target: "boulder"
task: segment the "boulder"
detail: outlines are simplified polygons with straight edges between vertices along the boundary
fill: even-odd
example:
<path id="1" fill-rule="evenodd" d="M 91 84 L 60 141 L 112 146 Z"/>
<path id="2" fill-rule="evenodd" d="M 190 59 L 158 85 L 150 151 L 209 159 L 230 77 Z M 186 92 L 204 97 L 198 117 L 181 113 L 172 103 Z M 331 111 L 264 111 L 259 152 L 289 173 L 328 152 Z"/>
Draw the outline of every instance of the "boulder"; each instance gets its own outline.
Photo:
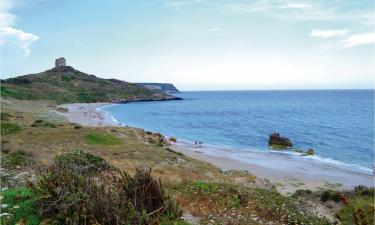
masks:
<path id="1" fill-rule="evenodd" d="M 268 143 L 271 146 L 284 147 L 284 148 L 288 147 L 292 147 L 293 145 L 289 138 L 283 137 L 278 133 L 274 133 L 270 135 Z"/>
<path id="2" fill-rule="evenodd" d="M 306 153 L 306 155 L 314 155 L 314 150 L 311 148 L 309 148 Z"/>

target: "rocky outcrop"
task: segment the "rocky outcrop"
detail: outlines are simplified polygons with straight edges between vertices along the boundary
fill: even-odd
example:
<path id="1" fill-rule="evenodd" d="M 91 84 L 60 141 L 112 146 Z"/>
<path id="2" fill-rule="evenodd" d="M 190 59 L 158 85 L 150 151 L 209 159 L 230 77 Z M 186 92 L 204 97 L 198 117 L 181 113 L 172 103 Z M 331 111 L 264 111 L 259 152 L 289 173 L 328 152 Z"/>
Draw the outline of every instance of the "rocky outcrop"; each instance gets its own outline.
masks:
<path id="1" fill-rule="evenodd" d="M 314 150 L 311 148 L 309 148 L 306 153 L 307 156 L 312 155 L 314 155 Z"/>
<path id="2" fill-rule="evenodd" d="M 278 133 L 274 133 L 270 135 L 268 143 L 271 146 L 276 146 L 281 148 L 283 147 L 285 148 L 294 146 L 293 145 L 289 138 L 283 137 Z"/>
<path id="3" fill-rule="evenodd" d="M 136 85 L 137 85 L 148 90 L 155 91 L 157 91 L 165 93 L 170 93 L 168 94 L 175 93 L 180 93 L 180 92 L 173 84 L 169 83 L 136 83 Z"/>

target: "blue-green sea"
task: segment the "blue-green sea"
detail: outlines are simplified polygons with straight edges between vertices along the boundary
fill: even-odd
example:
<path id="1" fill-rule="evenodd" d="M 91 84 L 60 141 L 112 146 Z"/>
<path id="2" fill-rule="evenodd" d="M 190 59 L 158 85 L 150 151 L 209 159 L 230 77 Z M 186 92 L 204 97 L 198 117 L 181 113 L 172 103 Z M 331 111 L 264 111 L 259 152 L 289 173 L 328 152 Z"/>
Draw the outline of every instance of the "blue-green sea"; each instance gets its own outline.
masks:
<path id="1" fill-rule="evenodd" d="M 316 159 L 349 166 L 370 172 L 374 163 L 374 90 L 294 90 L 292 91 L 215 91 L 185 92 L 175 95 L 184 99 L 180 101 L 140 102 L 135 103 L 111 105 L 102 109 L 107 112 L 117 121 L 122 124 L 159 132 L 185 140 L 192 141 L 201 141 L 205 144 L 217 145 L 240 150 L 269 151 L 268 144 L 268 138 L 271 133 L 278 132 L 282 135 L 289 137 L 297 148 L 314 148 Z"/>

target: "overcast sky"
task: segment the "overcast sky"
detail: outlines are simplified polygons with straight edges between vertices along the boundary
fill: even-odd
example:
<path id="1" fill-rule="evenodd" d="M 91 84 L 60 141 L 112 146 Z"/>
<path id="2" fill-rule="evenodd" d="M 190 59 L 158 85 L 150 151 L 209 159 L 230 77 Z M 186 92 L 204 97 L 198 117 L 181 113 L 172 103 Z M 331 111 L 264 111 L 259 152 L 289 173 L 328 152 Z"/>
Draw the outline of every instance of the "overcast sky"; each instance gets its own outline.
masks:
<path id="1" fill-rule="evenodd" d="M 0 0 L 0 24 L 1 74 L 2 78 L 40 72 L 53 67 L 54 59 L 62 56 L 67 59 L 67 64 L 79 70 L 105 78 L 116 78 L 131 82 L 171 82 L 183 90 L 234 90 L 259 89 L 373 88 L 374 82 L 375 32 L 374 1 L 369 0 L 356 1 L 332 0 L 311 1 L 281 0 L 226 1 L 222 0 L 148 0 L 60 0 Z"/>

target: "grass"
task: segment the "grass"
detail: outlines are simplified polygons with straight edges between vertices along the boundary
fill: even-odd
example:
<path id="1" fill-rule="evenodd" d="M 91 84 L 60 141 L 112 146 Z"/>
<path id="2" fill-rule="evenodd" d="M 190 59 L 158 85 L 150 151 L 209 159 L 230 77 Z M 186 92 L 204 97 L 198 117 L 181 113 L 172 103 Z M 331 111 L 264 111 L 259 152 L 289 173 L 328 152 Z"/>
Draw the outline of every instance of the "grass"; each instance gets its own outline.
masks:
<path id="1" fill-rule="evenodd" d="M 22 128 L 18 124 L 6 122 L 1 122 L 1 135 L 7 135 L 16 133 L 21 132 Z"/>
<path id="2" fill-rule="evenodd" d="M 87 144 L 100 145 L 118 145 L 122 143 L 122 141 L 114 135 L 101 132 L 88 132 L 84 137 Z"/>
<path id="3" fill-rule="evenodd" d="M 11 225 L 15 224 L 36 225 L 40 224 L 41 221 L 38 215 L 38 212 L 35 206 L 35 201 L 37 197 L 35 193 L 30 188 L 20 187 L 22 188 L 10 189 L 1 192 L 1 196 L 3 196 L 2 204 L 6 204 L 7 206 L 6 208 L 2 208 L 2 213 L 7 213 L 11 214 L 9 218 L 3 217 L 1 219 L 2 224 L 7 224 Z"/>

